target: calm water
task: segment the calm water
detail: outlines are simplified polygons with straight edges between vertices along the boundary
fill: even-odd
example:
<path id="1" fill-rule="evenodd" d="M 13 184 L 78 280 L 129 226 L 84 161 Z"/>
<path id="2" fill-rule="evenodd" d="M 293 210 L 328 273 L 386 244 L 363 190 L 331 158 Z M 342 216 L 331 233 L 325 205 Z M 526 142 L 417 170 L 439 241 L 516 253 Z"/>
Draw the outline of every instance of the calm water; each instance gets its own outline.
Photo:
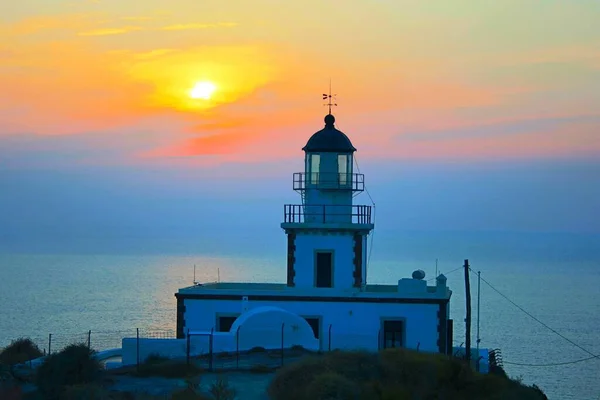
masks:
<path id="1" fill-rule="evenodd" d="M 136 327 L 154 330 L 175 330 L 175 294 L 178 288 L 192 284 L 193 264 L 197 265 L 196 279 L 203 281 L 215 281 L 218 272 L 222 281 L 284 282 L 285 278 L 285 246 L 282 238 L 273 244 L 274 251 L 261 253 L 266 246 L 253 246 L 228 256 L 220 254 L 154 255 L 77 254 L 0 254 L 0 347 L 21 336 L 31 336 L 47 349 L 48 334 L 52 333 L 54 346 L 87 338 L 87 331 L 92 330 L 92 346 L 99 348 L 115 347 L 123 335 L 134 336 Z M 493 234 L 440 234 L 376 232 L 369 272 L 370 283 L 393 283 L 418 268 L 425 270 L 428 279 L 433 277 L 437 256 L 440 272 L 448 272 L 460 266 L 468 257 L 474 270 L 482 270 L 482 276 L 507 296 L 559 332 L 596 354 L 600 352 L 600 237 L 587 235 Z M 570 344 L 534 321 L 482 283 L 481 294 L 481 347 L 502 348 L 504 360 L 519 363 L 555 363 L 586 358 L 588 354 Z M 525 383 L 536 383 L 553 399 L 600 399 L 600 359 L 570 365 L 547 367 L 505 366 L 512 377 L 522 376 Z M 448 275 L 448 283 L 454 292 L 451 303 L 455 327 L 455 346 L 464 342 L 464 287 L 462 270 Z M 473 305 L 476 306 L 477 280 L 472 278 Z M 473 310 L 473 344 L 475 337 L 476 308 Z"/>

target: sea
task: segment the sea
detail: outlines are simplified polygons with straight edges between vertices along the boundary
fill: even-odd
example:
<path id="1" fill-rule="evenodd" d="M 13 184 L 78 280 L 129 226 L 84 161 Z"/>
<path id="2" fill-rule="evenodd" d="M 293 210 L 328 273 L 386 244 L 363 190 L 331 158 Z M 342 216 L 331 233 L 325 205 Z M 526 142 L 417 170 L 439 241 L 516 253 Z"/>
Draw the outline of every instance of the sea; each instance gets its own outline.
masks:
<path id="1" fill-rule="evenodd" d="M 459 346 L 465 342 L 465 275 L 461 267 L 467 258 L 473 271 L 470 275 L 472 302 L 472 345 L 476 345 L 478 328 L 481 348 L 500 349 L 507 374 L 528 384 L 536 384 L 552 399 L 600 400 L 600 358 L 588 359 L 594 355 L 600 355 L 600 234 L 489 232 L 408 232 L 375 230 L 369 244 L 368 283 L 395 284 L 401 277 L 410 277 L 415 269 L 426 271 L 426 279 L 433 279 L 436 271 L 446 274 L 452 291 L 451 316 L 454 320 L 454 345 Z M 174 294 L 179 288 L 191 285 L 194 279 L 203 282 L 216 281 L 285 282 L 285 240 L 282 233 L 280 238 L 237 237 L 212 249 L 199 245 L 196 251 L 193 245 L 163 250 L 158 246 L 125 246 L 117 250 L 93 249 L 53 252 L 0 252 L 0 348 L 20 337 L 31 337 L 46 351 L 49 345 L 56 349 L 72 341 L 90 341 L 92 347 L 98 349 L 118 347 L 122 337 L 135 337 L 137 328 L 147 332 L 175 332 L 176 304 Z"/>

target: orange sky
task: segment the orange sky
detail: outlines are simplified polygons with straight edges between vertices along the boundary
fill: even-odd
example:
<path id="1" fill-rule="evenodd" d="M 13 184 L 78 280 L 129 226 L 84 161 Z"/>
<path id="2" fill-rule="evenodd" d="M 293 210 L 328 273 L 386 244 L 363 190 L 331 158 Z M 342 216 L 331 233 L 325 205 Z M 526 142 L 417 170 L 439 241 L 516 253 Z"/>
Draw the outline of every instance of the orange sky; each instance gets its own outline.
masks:
<path id="1" fill-rule="evenodd" d="M 0 142 L 26 140 L 25 147 L 46 135 L 68 135 L 74 138 L 71 151 L 91 154 L 79 163 L 168 163 L 191 158 L 214 162 L 259 162 L 301 157 L 300 148 L 313 132 L 320 129 L 326 109 L 321 99 L 331 77 L 339 106 L 335 110 L 339 128 L 347 133 L 364 157 L 403 159 L 574 157 L 600 155 L 600 24 L 600 3 L 589 1 L 563 1 L 505 0 L 501 2 L 454 0 L 427 2 L 412 0 L 361 2 L 328 1 L 272 2 L 174 0 L 167 3 L 156 0 L 133 4 L 114 0 L 52 1 L 33 0 L 25 4 L 0 5 Z M 218 88 L 210 100 L 191 100 L 187 92 L 199 81 L 212 81 Z M 97 145 L 99 134 L 106 153 L 98 158 Z"/>

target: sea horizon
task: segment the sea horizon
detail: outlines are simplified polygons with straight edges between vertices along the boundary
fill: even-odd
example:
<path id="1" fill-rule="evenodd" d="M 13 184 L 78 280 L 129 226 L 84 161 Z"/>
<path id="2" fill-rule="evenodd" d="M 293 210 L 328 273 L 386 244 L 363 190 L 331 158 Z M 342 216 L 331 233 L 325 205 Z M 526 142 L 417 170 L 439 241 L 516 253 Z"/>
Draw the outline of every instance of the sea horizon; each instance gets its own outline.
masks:
<path id="1" fill-rule="evenodd" d="M 0 253 L 0 272 L 4 278 L 2 286 L 3 317 L 0 323 L 0 347 L 21 336 L 31 336 L 43 346 L 51 332 L 57 344 L 70 338 L 85 338 L 85 332 L 92 331 L 92 346 L 113 343 L 109 338 L 120 335 L 133 336 L 136 328 L 158 331 L 175 330 L 175 293 L 178 288 L 192 285 L 195 264 L 196 279 L 202 282 L 220 281 L 285 282 L 285 239 L 273 240 L 272 246 L 265 245 L 267 238 L 243 243 L 236 235 L 230 235 L 232 241 L 213 248 L 213 252 L 177 252 L 184 245 L 159 254 L 120 254 L 105 252 L 71 254 L 59 253 Z M 438 273 L 448 274 L 448 284 L 453 293 L 451 301 L 451 316 L 454 320 L 454 347 L 464 343 L 464 275 L 460 267 L 467 258 L 473 270 L 481 272 L 483 278 L 511 300 L 552 328 L 591 351 L 600 352 L 600 345 L 595 340 L 600 322 L 600 300 L 596 294 L 600 281 L 600 254 L 597 234 L 470 233 L 375 232 L 368 275 L 369 283 L 394 284 L 417 269 L 424 269 L 427 281 L 435 278 L 436 258 Z M 586 354 L 539 324 L 482 283 L 481 292 L 481 348 L 500 348 L 506 361 L 527 364 L 552 364 L 586 358 Z M 522 377 L 525 383 L 538 385 L 552 398 L 581 399 L 596 395 L 600 389 L 598 361 L 593 360 L 577 364 L 577 374 L 570 366 L 532 367 L 505 364 L 509 376 Z M 471 273 L 471 291 L 473 299 L 472 346 L 476 344 L 477 276 Z"/>

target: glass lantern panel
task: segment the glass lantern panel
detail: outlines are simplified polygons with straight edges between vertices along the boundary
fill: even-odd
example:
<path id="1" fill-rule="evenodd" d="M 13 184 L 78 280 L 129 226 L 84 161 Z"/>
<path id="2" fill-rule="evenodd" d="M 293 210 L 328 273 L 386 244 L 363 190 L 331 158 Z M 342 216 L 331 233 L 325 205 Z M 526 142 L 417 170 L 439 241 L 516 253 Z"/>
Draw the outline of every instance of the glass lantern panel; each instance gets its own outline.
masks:
<path id="1" fill-rule="evenodd" d="M 319 181 L 320 158 L 320 154 L 312 154 L 311 157 L 311 168 L 310 172 L 311 182 L 313 184 L 317 184 Z"/>
<path id="2" fill-rule="evenodd" d="M 348 155 L 343 154 L 345 155 L 338 155 L 338 170 L 339 184 L 343 186 L 347 185 L 348 177 Z"/>

